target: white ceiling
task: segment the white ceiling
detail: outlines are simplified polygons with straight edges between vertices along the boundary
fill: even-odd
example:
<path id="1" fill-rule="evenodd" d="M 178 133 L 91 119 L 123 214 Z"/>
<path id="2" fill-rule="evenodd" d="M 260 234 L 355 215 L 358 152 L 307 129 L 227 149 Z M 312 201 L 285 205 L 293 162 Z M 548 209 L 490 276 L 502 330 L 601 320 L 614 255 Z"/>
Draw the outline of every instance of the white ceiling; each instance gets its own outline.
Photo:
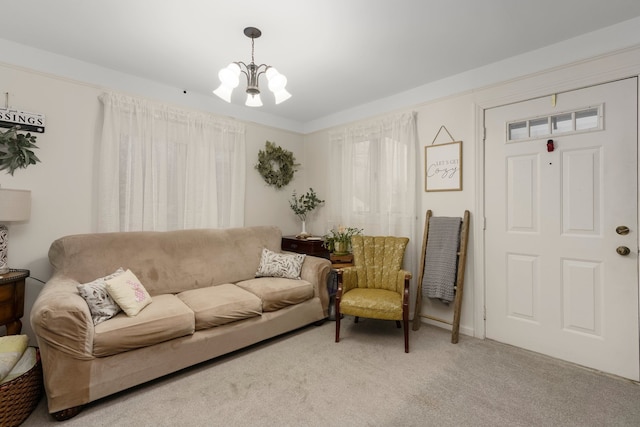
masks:
<path id="1" fill-rule="evenodd" d="M 253 0 L 21 0 L 1 2 L 0 38 L 164 84 L 179 90 L 203 95 L 214 110 L 223 108 L 225 103 L 210 92 L 218 86 L 217 71 L 232 61 L 250 62 L 251 42 L 242 32 L 246 26 L 255 26 L 264 33 L 255 42 L 255 62 L 274 66 L 289 78 L 288 89 L 294 97 L 276 106 L 263 78 L 263 112 L 299 123 L 306 123 L 501 60 L 550 45 L 640 16 L 640 0 Z M 242 81 L 233 98 L 234 108 L 244 109 L 244 85 Z"/>

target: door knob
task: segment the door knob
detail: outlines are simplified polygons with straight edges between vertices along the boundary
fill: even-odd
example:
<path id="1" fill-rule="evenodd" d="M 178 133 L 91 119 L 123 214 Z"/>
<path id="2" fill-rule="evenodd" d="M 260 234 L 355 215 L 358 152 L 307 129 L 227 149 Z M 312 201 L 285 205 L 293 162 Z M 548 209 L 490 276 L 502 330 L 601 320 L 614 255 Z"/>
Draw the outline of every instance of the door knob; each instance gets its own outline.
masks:
<path id="1" fill-rule="evenodd" d="M 629 255 L 631 251 L 630 250 L 628 247 L 624 246 L 620 246 L 616 248 L 616 252 L 620 255 L 624 256 Z"/>
<path id="2" fill-rule="evenodd" d="M 616 228 L 616 233 L 620 235 L 627 235 L 629 232 L 630 231 L 628 227 L 626 226 L 619 226 L 617 227 Z"/>

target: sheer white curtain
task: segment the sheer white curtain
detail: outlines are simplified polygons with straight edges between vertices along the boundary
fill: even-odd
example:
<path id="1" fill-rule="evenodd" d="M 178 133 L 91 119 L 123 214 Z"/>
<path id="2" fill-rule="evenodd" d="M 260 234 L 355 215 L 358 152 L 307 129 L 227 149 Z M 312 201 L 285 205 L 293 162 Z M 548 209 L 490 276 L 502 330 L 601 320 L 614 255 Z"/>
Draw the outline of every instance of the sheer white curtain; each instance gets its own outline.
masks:
<path id="1" fill-rule="evenodd" d="M 106 92 L 100 98 L 104 107 L 103 129 L 98 154 L 98 187 L 98 227 L 100 231 L 169 230 L 193 228 L 224 228 L 244 225 L 245 165 L 245 129 L 243 124 L 203 113 L 188 111 L 150 101 Z"/>
<path id="2" fill-rule="evenodd" d="M 405 254 L 404 267 L 417 277 L 416 248 L 422 244 L 415 239 L 416 211 L 416 173 L 417 143 L 415 113 L 404 113 L 352 126 L 330 134 L 331 178 L 331 193 L 328 198 L 330 209 L 329 228 L 340 225 L 363 228 L 366 235 L 388 235 L 409 237 L 410 241 Z M 416 287 L 413 279 L 412 288 Z"/>

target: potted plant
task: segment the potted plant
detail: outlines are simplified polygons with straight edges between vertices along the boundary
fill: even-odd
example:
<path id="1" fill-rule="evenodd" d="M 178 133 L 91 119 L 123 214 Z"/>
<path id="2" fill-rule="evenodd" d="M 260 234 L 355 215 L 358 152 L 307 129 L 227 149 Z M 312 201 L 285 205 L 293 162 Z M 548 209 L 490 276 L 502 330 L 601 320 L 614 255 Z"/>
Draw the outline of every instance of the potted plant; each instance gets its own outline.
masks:
<path id="1" fill-rule="evenodd" d="M 17 168 L 25 168 L 30 165 L 40 161 L 32 150 L 39 147 L 35 146 L 36 137 L 29 133 L 25 134 L 18 133 L 20 126 L 15 126 L 4 132 L 0 131 L 0 171 L 5 170 L 12 175 Z"/>
<path id="2" fill-rule="evenodd" d="M 298 197 L 294 189 L 290 202 L 290 206 L 296 215 L 302 222 L 302 230 L 300 234 L 296 235 L 297 238 L 306 239 L 312 235 L 306 232 L 306 221 L 307 215 L 317 207 L 323 204 L 325 201 L 318 198 L 313 188 L 309 188 L 309 191 Z"/>
<path id="3" fill-rule="evenodd" d="M 324 243 L 323 244 L 328 250 L 337 255 L 344 255 L 350 253 L 351 249 L 351 236 L 362 234 L 363 229 L 352 227 L 339 226 L 330 230 L 329 233 L 323 236 Z"/>

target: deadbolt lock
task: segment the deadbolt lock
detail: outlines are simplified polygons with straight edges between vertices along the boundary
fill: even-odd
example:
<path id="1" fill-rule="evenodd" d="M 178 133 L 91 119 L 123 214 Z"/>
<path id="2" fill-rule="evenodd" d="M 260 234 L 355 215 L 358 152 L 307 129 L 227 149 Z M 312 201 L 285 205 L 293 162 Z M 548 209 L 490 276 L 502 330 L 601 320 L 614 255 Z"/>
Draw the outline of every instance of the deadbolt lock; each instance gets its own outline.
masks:
<path id="1" fill-rule="evenodd" d="M 629 255 L 631 251 L 630 250 L 628 247 L 624 246 L 620 246 L 616 248 L 616 252 L 620 255 L 624 256 Z"/>
<path id="2" fill-rule="evenodd" d="M 616 227 L 616 233 L 620 235 L 625 235 L 629 234 L 630 230 L 627 226 L 620 226 Z"/>

